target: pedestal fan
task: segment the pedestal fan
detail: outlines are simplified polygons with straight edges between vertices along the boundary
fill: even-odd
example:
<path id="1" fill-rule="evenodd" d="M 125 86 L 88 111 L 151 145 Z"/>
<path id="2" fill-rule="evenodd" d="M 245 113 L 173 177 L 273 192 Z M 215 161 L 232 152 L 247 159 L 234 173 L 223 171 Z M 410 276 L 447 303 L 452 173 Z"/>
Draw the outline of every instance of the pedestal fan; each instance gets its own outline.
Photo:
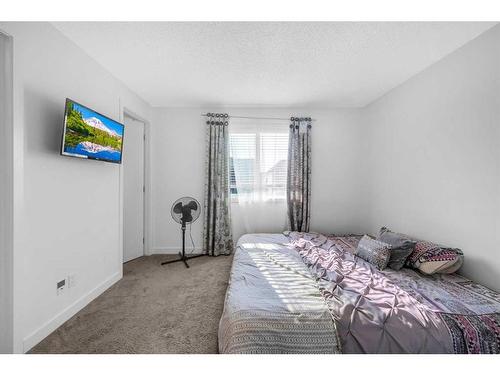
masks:
<path id="1" fill-rule="evenodd" d="M 167 261 L 160 264 L 163 265 L 181 261 L 183 262 L 188 269 L 189 267 L 187 260 L 205 255 L 206 254 L 202 254 L 190 256 L 186 256 L 185 251 L 185 240 L 186 224 L 190 224 L 196 220 L 199 216 L 201 210 L 199 202 L 194 198 L 188 197 L 184 197 L 175 201 L 171 209 L 171 213 L 172 217 L 177 223 L 181 224 L 182 236 L 182 252 L 183 253 L 179 252 L 179 259 Z"/>

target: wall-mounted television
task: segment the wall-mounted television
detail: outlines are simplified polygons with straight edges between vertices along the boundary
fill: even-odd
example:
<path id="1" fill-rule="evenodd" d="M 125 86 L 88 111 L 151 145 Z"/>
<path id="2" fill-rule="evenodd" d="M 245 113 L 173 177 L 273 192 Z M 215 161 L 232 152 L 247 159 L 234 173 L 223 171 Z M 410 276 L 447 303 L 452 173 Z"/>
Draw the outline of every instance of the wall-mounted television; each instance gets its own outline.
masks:
<path id="1" fill-rule="evenodd" d="M 63 136 L 61 150 L 61 155 L 82 158 L 100 160 L 120 164 L 122 159 L 122 152 L 124 129 L 124 125 L 70 99 L 66 99 Z"/>

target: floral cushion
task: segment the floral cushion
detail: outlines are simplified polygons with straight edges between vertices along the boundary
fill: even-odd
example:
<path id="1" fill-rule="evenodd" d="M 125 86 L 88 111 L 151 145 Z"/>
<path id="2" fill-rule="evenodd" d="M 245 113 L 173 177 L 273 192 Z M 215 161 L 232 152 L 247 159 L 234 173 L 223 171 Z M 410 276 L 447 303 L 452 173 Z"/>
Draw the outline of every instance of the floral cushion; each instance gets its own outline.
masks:
<path id="1" fill-rule="evenodd" d="M 464 257 L 463 258 L 463 253 L 460 249 L 445 247 L 426 241 L 418 241 L 413 252 L 408 257 L 406 265 L 412 268 L 417 269 L 426 274 L 443 273 L 454 273 L 462 266 Z"/>
<path id="2" fill-rule="evenodd" d="M 357 248 L 356 255 L 361 258 L 374 265 L 377 269 L 381 270 L 387 267 L 390 258 L 391 252 L 391 247 L 389 244 L 373 239 L 369 235 L 364 235 L 359 242 Z"/>

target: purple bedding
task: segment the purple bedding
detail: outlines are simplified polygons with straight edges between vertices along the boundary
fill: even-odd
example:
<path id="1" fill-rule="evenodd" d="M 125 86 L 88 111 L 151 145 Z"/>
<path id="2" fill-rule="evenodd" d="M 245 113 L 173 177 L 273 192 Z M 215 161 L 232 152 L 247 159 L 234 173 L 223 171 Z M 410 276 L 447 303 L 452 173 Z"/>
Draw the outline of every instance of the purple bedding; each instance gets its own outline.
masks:
<path id="1" fill-rule="evenodd" d="M 449 275 L 426 276 L 409 269 L 379 271 L 371 264 L 353 255 L 360 236 L 325 236 L 320 234 L 291 232 L 287 234 L 290 241 L 288 246 L 298 252 L 312 274 L 317 280 L 320 291 L 335 321 L 342 353 L 500 353 L 500 294 L 455 274 Z"/>

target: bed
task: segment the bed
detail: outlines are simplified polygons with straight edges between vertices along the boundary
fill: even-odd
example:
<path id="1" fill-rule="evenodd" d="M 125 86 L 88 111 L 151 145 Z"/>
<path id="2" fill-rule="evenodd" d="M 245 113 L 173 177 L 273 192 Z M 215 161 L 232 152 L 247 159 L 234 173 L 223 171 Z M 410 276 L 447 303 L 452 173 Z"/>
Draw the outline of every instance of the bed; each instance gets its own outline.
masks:
<path id="1" fill-rule="evenodd" d="M 500 353 L 500 294 L 456 274 L 425 276 L 409 268 L 398 271 L 387 269 L 380 271 L 353 253 L 361 236 L 327 236 L 315 233 L 287 232 L 283 234 L 251 234 L 242 236 L 237 243 L 222 315 L 219 326 L 219 353 L 226 353 L 485 353 Z"/>

